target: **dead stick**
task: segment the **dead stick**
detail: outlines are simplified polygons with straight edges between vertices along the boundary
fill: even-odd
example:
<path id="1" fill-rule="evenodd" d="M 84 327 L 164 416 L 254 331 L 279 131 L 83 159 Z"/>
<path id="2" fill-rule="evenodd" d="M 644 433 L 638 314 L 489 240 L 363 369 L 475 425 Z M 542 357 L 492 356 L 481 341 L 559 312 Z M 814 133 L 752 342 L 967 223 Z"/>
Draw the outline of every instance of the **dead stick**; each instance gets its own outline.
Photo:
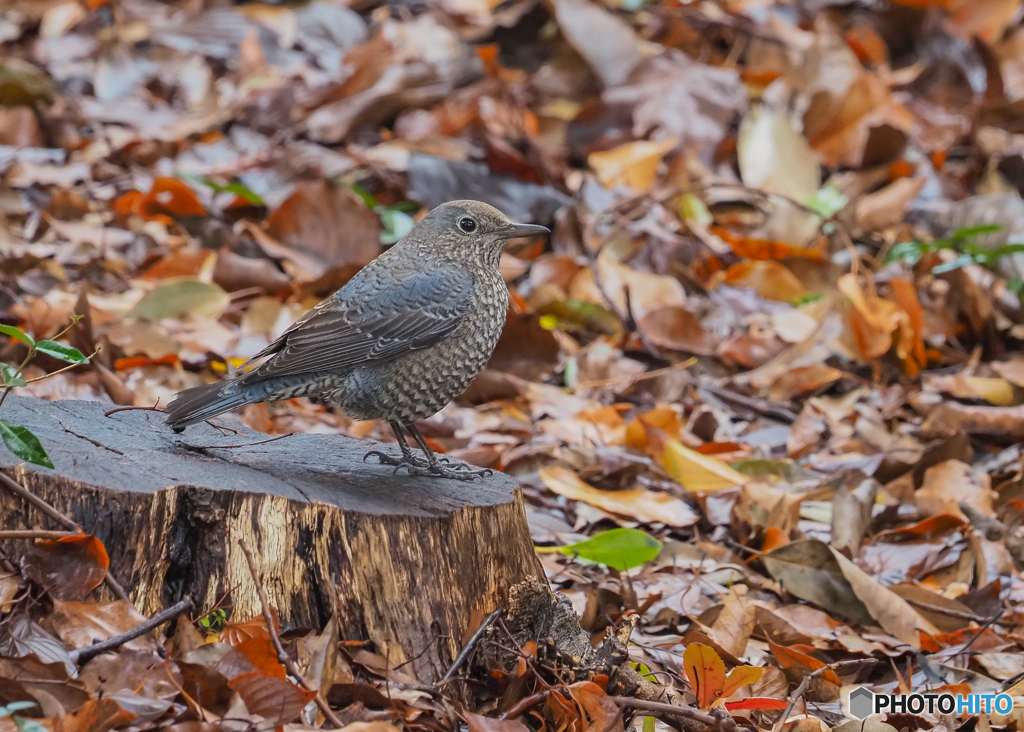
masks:
<path id="1" fill-rule="evenodd" d="M 297 433 L 288 433 L 253 442 L 229 445 L 207 445 L 205 446 L 182 443 L 183 446 L 190 449 L 198 450 L 221 449 L 235 449 L 264 444 L 292 436 Z"/>
<path id="2" fill-rule="evenodd" d="M 878 659 L 868 658 L 866 659 L 851 659 L 830 664 L 817 669 L 804 676 L 797 688 L 790 697 L 781 717 L 772 729 L 776 732 L 783 729 L 790 714 L 796 703 L 805 693 L 812 679 L 841 667 L 848 666 L 875 665 Z"/>
<path id="3" fill-rule="evenodd" d="M 340 729 L 344 726 L 335 714 L 321 694 L 306 681 L 295 663 L 286 653 L 276 630 L 267 595 L 258 574 L 253 556 L 247 545 L 243 539 L 239 539 L 238 543 L 245 557 L 258 594 L 261 602 L 262 612 L 273 644 L 278 654 L 278 659 L 303 688 L 316 694 L 315 701 L 327 720 L 331 722 L 336 728 Z"/>
<path id="4" fill-rule="evenodd" d="M 0 482 L 12 492 L 33 505 L 50 517 L 73 532 L 77 533 L 82 532 L 82 528 L 70 518 L 61 513 L 48 503 L 30 492 L 19 483 L 5 473 L 0 470 Z M 104 581 L 117 598 L 130 603 L 130 600 L 126 592 L 108 570 L 105 574 Z"/>
<path id="5" fill-rule="evenodd" d="M 85 661 L 105 652 L 118 648 L 186 612 L 195 607 L 192 598 L 187 598 L 164 610 L 138 626 L 126 632 L 109 639 L 81 649 L 73 650 L 68 654 L 77 662 Z"/>
<path id="6" fill-rule="evenodd" d="M 73 520 L 62 514 L 42 499 L 33 494 L 26 489 L 19 483 L 5 473 L 0 471 L 0 480 L 9 490 L 36 507 L 51 518 L 67 528 L 71 531 L 81 531 L 81 528 Z"/>
<path id="7" fill-rule="evenodd" d="M 459 654 L 441 681 L 446 681 L 452 677 L 467 659 L 479 641 L 483 634 L 487 629 L 502 612 L 502 608 L 498 608 L 487 616 Z"/>
<path id="8" fill-rule="evenodd" d="M 730 717 L 720 717 L 691 708 L 666 703 L 643 700 L 630 697 L 611 697 L 611 701 L 621 706 L 660 713 L 677 717 L 684 717 L 704 724 L 710 727 L 720 728 L 724 730 L 737 730 L 736 722 Z"/>
<path id="9" fill-rule="evenodd" d="M 0 532 L 0 539 L 37 539 L 50 540 L 59 539 L 70 536 L 82 536 L 79 533 L 66 531 L 23 530 L 4 530 Z"/>

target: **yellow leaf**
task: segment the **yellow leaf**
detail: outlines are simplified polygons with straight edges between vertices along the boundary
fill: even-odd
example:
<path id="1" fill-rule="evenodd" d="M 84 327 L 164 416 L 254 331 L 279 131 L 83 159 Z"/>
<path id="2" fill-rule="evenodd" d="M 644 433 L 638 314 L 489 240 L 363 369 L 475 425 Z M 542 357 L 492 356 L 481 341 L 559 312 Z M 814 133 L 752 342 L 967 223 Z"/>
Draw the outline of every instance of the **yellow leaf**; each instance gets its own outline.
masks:
<path id="1" fill-rule="evenodd" d="M 610 188 L 619 185 L 627 185 L 639 191 L 646 191 L 651 187 L 656 177 L 659 164 L 664 156 L 675 147 L 678 141 L 675 137 L 654 141 L 639 141 L 627 143 L 611 150 L 591 153 L 588 157 L 588 164 L 592 168 L 603 185 Z"/>
<path id="2" fill-rule="evenodd" d="M 755 683 L 763 676 L 764 668 L 749 666 L 737 666 L 731 671 L 725 681 L 725 685 L 721 695 L 726 698 L 732 696 L 737 690 L 743 686 Z"/>
<path id="3" fill-rule="evenodd" d="M 1017 402 L 1013 386 L 1006 379 L 1000 378 L 978 377 L 970 376 L 963 379 L 966 384 L 978 397 L 998 406 L 1014 406 Z"/>
<path id="4" fill-rule="evenodd" d="M 689 491 L 707 493 L 741 486 L 748 482 L 748 478 L 717 458 L 699 453 L 673 440 L 666 442 L 663 464 L 671 477 Z"/>
<path id="5" fill-rule="evenodd" d="M 639 487 L 625 490 L 607 491 L 594 488 L 583 481 L 570 470 L 558 466 L 549 468 L 541 468 L 539 474 L 542 481 L 548 489 L 560 495 L 586 503 L 612 513 L 630 517 L 644 523 L 663 523 L 671 526 L 682 527 L 692 526 L 700 518 L 684 501 L 667 493 L 650 491 Z"/>

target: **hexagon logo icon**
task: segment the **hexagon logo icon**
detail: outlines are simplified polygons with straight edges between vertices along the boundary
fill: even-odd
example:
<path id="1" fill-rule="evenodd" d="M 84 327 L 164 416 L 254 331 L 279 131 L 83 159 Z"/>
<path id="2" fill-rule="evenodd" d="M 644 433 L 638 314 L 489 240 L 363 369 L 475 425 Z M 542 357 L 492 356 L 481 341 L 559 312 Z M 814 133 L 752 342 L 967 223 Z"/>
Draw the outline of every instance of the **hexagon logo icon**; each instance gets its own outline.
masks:
<path id="1" fill-rule="evenodd" d="M 864 719 L 872 714 L 874 707 L 873 700 L 874 694 L 869 690 L 863 687 L 859 687 L 850 692 L 849 697 L 849 706 L 850 714 L 859 719 Z"/>

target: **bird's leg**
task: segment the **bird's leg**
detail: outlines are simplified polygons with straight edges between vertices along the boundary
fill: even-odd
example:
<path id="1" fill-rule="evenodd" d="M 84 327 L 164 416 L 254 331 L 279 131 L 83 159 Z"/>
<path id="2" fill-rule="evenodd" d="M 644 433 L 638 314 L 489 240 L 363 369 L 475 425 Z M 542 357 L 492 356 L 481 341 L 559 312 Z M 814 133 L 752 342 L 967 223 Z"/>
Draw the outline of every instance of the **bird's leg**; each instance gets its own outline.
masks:
<path id="1" fill-rule="evenodd" d="M 493 470 L 474 468 L 463 463 L 453 468 L 441 463 L 413 423 L 407 423 L 405 426 L 425 455 L 428 463 L 426 467 L 409 467 L 410 474 L 423 475 L 431 475 L 462 480 L 471 480 L 478 476 L 483 477 L 493 474 Z"/>
<path id="2" fill-rule="evenodd" d="M 416 467 L 425 469 L 429 467 L 428 461 L 415 456 L 404 435 L 401 423 L 397 421 L 389 421 L 402 453 L 401 459 L 390 456 L 378 450 L 372 450 L 364 455 L 364 461 L 371 456 L 376 456 L 380 464 L 395 466 L 399 468 L 404 467 Z"/>

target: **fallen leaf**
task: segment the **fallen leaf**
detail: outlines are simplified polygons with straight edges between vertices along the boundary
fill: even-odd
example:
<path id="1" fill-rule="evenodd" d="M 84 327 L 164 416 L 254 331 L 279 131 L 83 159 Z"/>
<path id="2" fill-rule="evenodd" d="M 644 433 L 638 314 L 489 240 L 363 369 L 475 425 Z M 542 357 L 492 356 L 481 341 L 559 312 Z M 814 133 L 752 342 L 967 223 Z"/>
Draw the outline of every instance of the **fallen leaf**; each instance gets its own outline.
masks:
<path id="1" fill-rule="evenodd" d="M 683 445 L 675 440 L 669 440 L 665 446 L 663 462 L 665 469 L 673 479 L 689 491 L 696 493 L 710 493 L 744 485 L 749 479 L 717 458 L 704 455 Z"/>
<path id="2" fill-rule="evenodd" d="M 295 720 L 307 704 L 316 696 L 316 692 L 305 690 L 282 678 L 257 672 L 247 672 L 234 677 L 227 682 L 241 697 L 250 713 L 261 716 L 270 724 L 278 726 Z"/>
<path id="3" fill-rule="evenodd" d="M 692 689 L 697 698 L 698 706 L 702 709 L 709 709 L 723 694 L 726 684 L 726 673 L 724 663 L 714 649 L 701 643 L 690 643 L 686 648 L 683 658 L 683 668 Z"/>
<path id="4" fill-rule="evenodd" d="M 924 515 L 935 515 L 946 514 L 964 517 L 958 505 L 962 502 L 975 508 L 985 515 L 995 517 L 994 500 L 997 495 L 990 487 L 990 479 L 988 475 L 976 472 L 972 467 L 958 460 L 947 460 L 925 470 L 923 486 L 914 493 L 914 503 Z"/>
<path id="5" fill-rule="evenodd" d="M 190 315 L 215 319 L 230 305 L 230 297 L 219 287 L 196 278 L 186 277 L 166 280 L 142 297 L 129 314 L 130 317 L 144 318 L 151 321 Z"/>
<path id="6" fill-rule="evenodd" d="M 50 595 L 58 600 L 82 600 L 104 580 L 109 566 L 109 559 L 104 545 L 94 536 L 83 534 L 35 542 L 21 558 L 21 568 L 24 575 L 48 591 Z"/>
<path id="7" fill-rule="evenodd" d="M 580 479 L 570 470 L 559 466 L 540 469 L 540 477 L 546 488 L 560 495 L 589 504 L 620 515 L 628 516 L 645 523 L 663 523 L 671 526 L 684 527 L 696 524 L 700 517 L 683 501 L 667 493 L 650 491 L 643 488 L 609 491 L 595 489 Z"/>
<path id="8" fill-rule="evenodd" d="M 327 182 L 302 183 L 267 219 L 267 234 L 283 244 L 306 255 L 304 262 L 313 261 L 316 268 L 311 273 L 315 278 L 323 275 L 329 268 L 347 266 L 360 267 L 366 264 L 381 252 L 380 225 L 377 217 L 356 194 L 346 188 Z"/>
<path id="9" fill-rule="evenodd" d="M 741 124 L 737 142 L 737 155 L 740 174 L 745 185 L 791 198 L 799 203 L 807 203 L 818 189 L 821 181 L 820 167 L 816 155 L 802 135 L 798 133 L 788 115 L 771 111 L 762 106 L 751 108 Z"/>
<path id="10" fill-rule="evenodd" d="M 654 141 L 639 141 L 627 143 L 611 150 L 591 153 L 588 157 L 588 163 L 604 186 L 609 187 L 624 185 L 639 191 L 648 191 L 654 183 L 662 158 L 676 146 L 677 140 L 670 138 Z"/>

